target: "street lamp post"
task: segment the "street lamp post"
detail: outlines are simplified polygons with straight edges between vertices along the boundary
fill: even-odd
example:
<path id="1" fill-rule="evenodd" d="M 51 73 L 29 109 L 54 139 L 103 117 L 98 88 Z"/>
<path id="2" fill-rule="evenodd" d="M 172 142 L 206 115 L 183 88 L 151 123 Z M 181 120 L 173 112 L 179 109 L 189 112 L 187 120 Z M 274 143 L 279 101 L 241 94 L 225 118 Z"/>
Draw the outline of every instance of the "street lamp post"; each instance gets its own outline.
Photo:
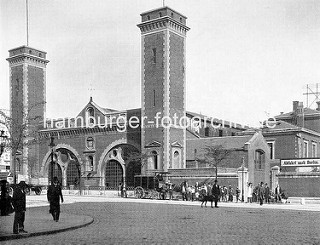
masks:
<path id="1" fill-rule="evenodd" d="M 55 137 L 51 136 L 51 140 L 49 146 L 51 149 L 51 183 L 53 183 L 53 179 L 54 175 L 53 177 L 54 162 L 54 148 L 56 145 L 54 143 L 54 138 Z"/>

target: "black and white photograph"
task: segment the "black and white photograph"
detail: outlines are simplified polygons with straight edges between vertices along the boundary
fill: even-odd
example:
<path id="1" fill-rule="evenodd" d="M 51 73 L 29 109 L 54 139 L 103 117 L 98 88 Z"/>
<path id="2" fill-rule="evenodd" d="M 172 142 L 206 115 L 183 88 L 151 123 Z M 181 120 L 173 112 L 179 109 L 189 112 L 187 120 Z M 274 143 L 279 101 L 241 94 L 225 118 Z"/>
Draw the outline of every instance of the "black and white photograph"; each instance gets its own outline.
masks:
<path id="1" fill-rule="evenodd" d="M 9 245 L 64 244 L 320 244 L 320 11 L 320 1 L 313 0 L 88 0 L 0 0 L 0 243 Z"/>

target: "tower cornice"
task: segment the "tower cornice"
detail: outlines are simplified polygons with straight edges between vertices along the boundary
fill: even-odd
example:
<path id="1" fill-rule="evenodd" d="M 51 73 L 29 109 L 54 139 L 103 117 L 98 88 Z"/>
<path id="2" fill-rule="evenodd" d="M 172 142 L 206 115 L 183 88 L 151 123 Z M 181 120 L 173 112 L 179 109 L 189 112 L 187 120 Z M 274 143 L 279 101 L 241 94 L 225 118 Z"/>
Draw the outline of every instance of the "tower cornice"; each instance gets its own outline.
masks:
<path id="1" fill-rule="evenodd" d="M 22 54 L 18 54 L 10 57 L 6 59 L 10 64 L 14 64 L 27 61 L 36 63 L 40 63 L 45 65 L 50 62 L 49 61 L 49 60 L 44 59 L 36 56 L 23 53 Z"/>
<path id="2" fill-rule="evenodd" d="M 137 25 L 140 29 L 142 34 L 143 34 L 159 30 L 167 29 L 167 28 L 178 32 L 183 34 L 186 35 L 186 32 L 190 30 L 190 28 L 183 24 L 178 21 L 175 20 L 168 16 L 165 16 L 163 17 L 143 22 Z"/>

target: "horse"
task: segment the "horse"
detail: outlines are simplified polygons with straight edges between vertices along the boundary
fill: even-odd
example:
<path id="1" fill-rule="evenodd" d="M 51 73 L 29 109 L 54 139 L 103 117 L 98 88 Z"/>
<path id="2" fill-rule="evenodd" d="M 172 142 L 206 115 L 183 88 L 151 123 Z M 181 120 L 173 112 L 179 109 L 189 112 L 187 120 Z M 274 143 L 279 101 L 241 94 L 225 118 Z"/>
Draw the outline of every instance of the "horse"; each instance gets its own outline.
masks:
<path id="1" fill-rule="evenodd" d="M 208 201 L 212 202 L 211 203 L 211 207 L 213 208 L 213 203 L 214 199 L 212 195 L 209 195 L 209 193 L 207 189 L 206 188 L 202 188 L 200 191 L 200 196 L 199 200 L 201 200 L 202 201 L 201 206 L 202 208 L 204 203 L 206 208 L 206 206 Z"/>

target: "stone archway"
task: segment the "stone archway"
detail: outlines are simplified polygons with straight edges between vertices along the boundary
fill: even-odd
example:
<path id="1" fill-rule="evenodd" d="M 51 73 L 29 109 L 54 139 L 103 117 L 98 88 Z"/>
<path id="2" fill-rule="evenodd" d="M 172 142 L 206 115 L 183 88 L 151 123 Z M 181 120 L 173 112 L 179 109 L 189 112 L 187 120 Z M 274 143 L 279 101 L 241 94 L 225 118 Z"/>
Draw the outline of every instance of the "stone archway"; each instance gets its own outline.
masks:
<path id="1" fill-rule="evenodd" d="M 114 165 L 116 161 L 121 167 L 122 175 L 122 179 L 125 184 L 129 173 L 130 184 L 133 180 L 133 175 L 137 173 L 137 167 L 132 167 L 132 164 L 129 158 L 130 152 L 140 152 L 135 146 L 125 143 L 119 143 L 122 141 L 116 141 L 117 144 L 113 143 L 106 148 L 100 159 L 98 167 L 98 171 L 100 176 L 100 186 L 105 186 L 107 182 L 110 186 L 110 182 L 107 177 L 111 179 L 115 178 L 119 179 L 119 177 L 111 176 L 107 176 L 106 171 L 110 168 L 110 164 Z M 115 175 L 119 173 L 119 169 L 113 165 Z M 141 172 L 141 166 L 140 168 L 140 174 Z"/>
<path id="2" fill-rule="evenodd" d="M 61 182 L 63 186 L 66 186 L 72 182 L 76 182 L 74 179 L 78 178 L 79 181 L 84 170 L 84 165 L 82 161 L 78 152 L 74 148 L 69 145 L 63 144 L 58 144 L 56 147 L 54 160 L 56 165 L 57 165 L 58 169 L 61 169 Z M 41 170 L 42 176 L 48 177 L 48 181 L 50 181 L 51 167 L 50 168 L 51 158 L 51 151 L 48 151 L 43 159 L 42 164 Z M 70 167 L 68 171 L 68 166 Z M 69 175 L 69 180 L 67 179 Z M 70 180 L 71 177 L 73 180 Z M 75 172 L 79 172 L 75 174 Z"/>

